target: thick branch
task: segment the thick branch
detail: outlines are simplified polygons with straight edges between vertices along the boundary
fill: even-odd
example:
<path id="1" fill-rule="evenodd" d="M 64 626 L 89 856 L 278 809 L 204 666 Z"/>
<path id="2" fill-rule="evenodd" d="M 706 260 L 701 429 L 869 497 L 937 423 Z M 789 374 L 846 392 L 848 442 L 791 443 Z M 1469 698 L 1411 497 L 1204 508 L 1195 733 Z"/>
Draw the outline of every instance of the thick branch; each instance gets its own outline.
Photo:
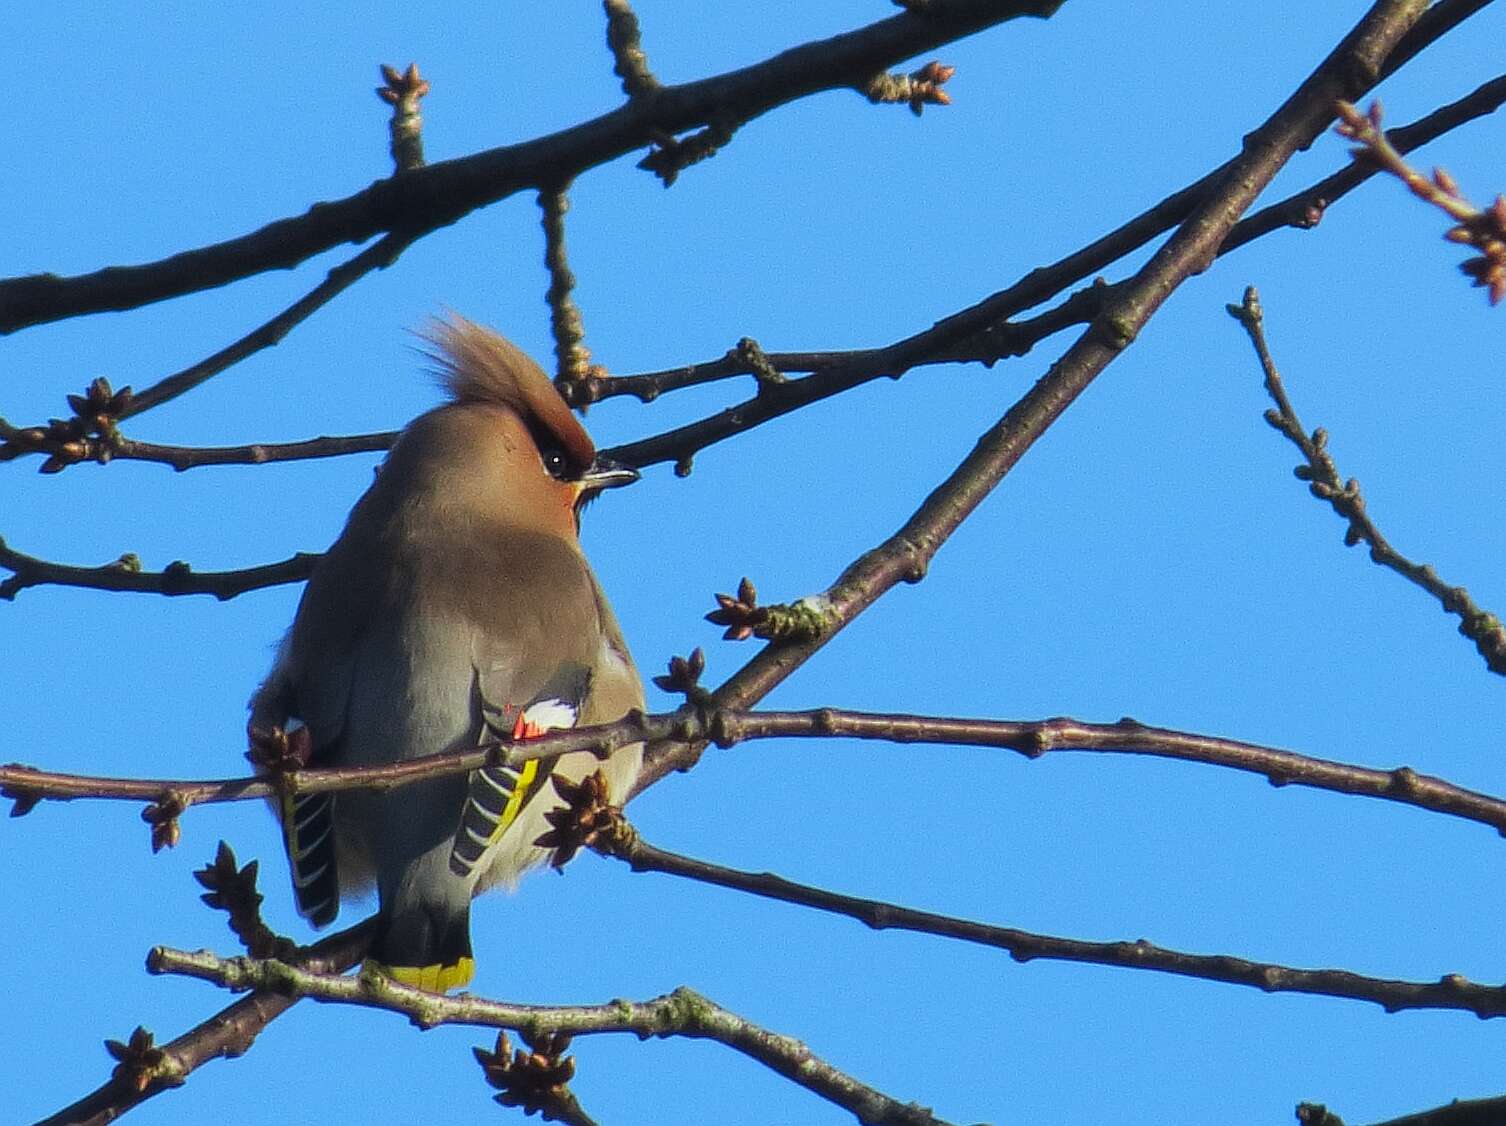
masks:
<path id="1" fill-rule="evenodd" d="M 829 39 L 805 43 L 755 65 L 696 82 L 664 87 L 575 127 L 529 141 L 408 170 L 342 200 L 317 204 L 301 216 L 276 221 L 250 234 L 143 265 L 109 268 L 72 278 L 43 273 L 0 281 L 0 334 L 59 319 L 108 310 L 127 309 L 218 286 L 268 270 L 291 268 L 312 256 L 346 242 L 362 242 L 378 234 L 400 230 L 415 238 L 526 188 L 545 188 L 654 142 L 658 135 L 681 133 L 719 119 L 749 120 L 784 104 L 821 91 L 851 87 L 908 58 L 1014 18 L 1050 15 L 1061 0 L 932 0 L 924 15 L 904 13 Z"/>
<path id="2" fill-rule="evenodd" d="M 681 463 L 703 449 L 810 404 L 883 377 L 897 378 L 918 365 L 976 361 L 991 365 L 1004 356 L 1023 356 L 1042 340 L 1070 326 L 1092 321 L 1111 291 L 1097 286 L 1080 290 L 1054 308 L 1028 320 L 1009 320 L 1144 245 L 1172 225 L 1168 216 L 1180 213 L 1203 192 L 1214 172 L 1069 257 L 1033 271 L 1011 287 L 887 347 L 854 351 L 770 353 L 766 357 L 780 373 L 810 371 L 812 375 L 771 388 L 761 385 L 756 396 L 708 417 L 614 449 L 613 457 L 639 468 L 662 462 Z M 1219 257 L 1281 227 L 1314 227 L 1326 209 L 1380 170 L 1372 166 L 1354 163 L 1243 220 L 1233 228 L 1217 250 Z M 735 348 L 720 359 L 666 371 L 616 377 L 592 376 L 571 389 L 581 402 L 629 393 L 649 402 L 663 392 L 756 372 L 746 358 Z M 1459 100 L 1386 135 L 1400 152 L 1410 151 L 1467 122 L 1495 111 L 1506 99 L 1506 76 L 1489 81 Z"/>
<path id="3" fill-rule="evenodd" d="M 1090 286 L 1034 318 L 999 321 L 960 344 L 932 349 L 906 361 L 924 343 L 925 331 L 883 348 L 839 351 L 761 353 L 758 357 L 779 373 L 810 372 L 810 378 L 785 383 L 750 400 L 691 424 L 606 451 L 615 460 L 640 468 L 666 461 L 682 463 L 702 449 L 803 407 L 882 377 L 897 377 L 916 366 L 961 362 L 993 363 L 1002 357 L 1025 355 L 1044 339 L 1068 327 L 1092 320 L 1108 291 Z M 201 448 L 151 444 L 118 437 L 112 441 L 86 440 L 118 458 L 157 461 L 182 469 L 208 465 L 298 460 L 390 448 L 399 431 L 220 448 Z M 742 376 L 758 377 L 761 371 L 744 348 L 737 346 L 718 359 L 662 371 L 609 377 L 589 367 L 561 389 L 580 407 L 617 395 L 632 395 L 647 403 L 666 392 Z M 1313 227 L 1330 206 L 1380 171 L 1372 165 L 1354 161 L 1341 170 L 1240 221 L 1218 250 L 1219 256 L 1283 227 Z M 1466 123 L 1497 110 L 1506 98 L 1506 75 L 1483 84 L 1468 95 L 1385 135 L 1399 153 L 1409 152 Z M 1019 310 L 1046 300 L 1087 275 L 1073 256 L 1036 270 L 1011 289 Z M 231 355 L 238 345 L 135 396 L 121 418 L 179 394 L 243 356 Z M 1122 257 L 1161 231 L 1145 232 L 1141 216 L 1098 241 L 1113 240 Z M 0 438 L 9 441 L 16 429 L 0 423 Z M 942 326 L 977 309 L 980 304 L 946 318 Z M 36 447 L 39 454 L 56 454 L 55 443 Z M 245 341 L 261 336 L 276 320 Z"/>
<path id="4" fill-rule="evenodd" d="M 1374 978 L 1334 969 L 1308 970 L 1220 955 L 1195 954 L 1160 947 L 1146 941 L 1092 942 L 1001 927 L 841 894 L 789 881 L 770 873 L 755 873 L 732 869 L 667 852 L 637 839 L 617 848 L 634 870 L 662 872 L 854 918 L 874 929 L 900 929 L 1000 948 L 1020 963 L 1039 958 L 1148 970 L 1257 988 L 1267 992 L 1297 992 L 1372 1002 L 1391 1012 L 1407 1009 L 1445 1009 L 1469 1011 L 1482 1018 L 1506 1016 L 1506 987 L 1485 986 L 1451 973 L 1432 983 Z"/>
<path id="5" fill-rule="evenodd" d="M 717 1041 L 756 1060 L 782 1076 L 852 1112 L 861 1122 L 902 1126 L 945 1126 L 922 1107 L 899 1102 L 825 1063 L 800 1042 L 762 1028 L 686 988 L 646 1002 L 615 1001 L 597 1006 L 546 1006 L 510 1004 L 468 995 L 448 997 L 400 985 L 373 971 L 353 977 L 311 973 L 277 961 L 240 958 L 222 959 L 206 951 L 188 952 L 158 946 L 147 957 L 150 973 L 190 976 L 234 990 L 257 989 L 329 1003 L 357 1005 L 402 1013 L 420 1028 L 456 1024 L 516 1030 L 530 1036 L 560 1033 L 575 1036 L 602 1033 L 633 1033 L 641 1038 L 677 1036 Z"/>
<path id="6" fill-rule="evenodd" d="M 1221 255 L 1283 226 L 1309 227 L 1319 220 L 1327 207 L 1381 171 L 1376 165 L 1360 161 L 1353 161 L 1342 169 L 1279 202 L 1261 210 L 1238 224 L 1220 249 Z M 1464 124 L 1496 111 L 1506 100 L 1506 76 L 1501 76 L 1484 83 L 1465 96 L 1434 111 L 1411 123 L 1386 131 L 1385 137 L 1399 153 L 1408 153 Z"/>
<path id="7" fill-rule="evenodd" d="M 718 706 L 744 707 L 764 697 L 870 605 L 899 582 L 919 582 L 937 550 L 1038 439 L 1135 336 L 1176 287 L 1189 276 L 1206 268 L 1241 214 L 1294 152 L 1310 143 L 1333 120 L 1335 103 L 1352 88 L 1372 84 L 1387 54 L 1426 8 L 1422 0 L 1382 0 L 1270 119 L 1246 138 L 1245 148 L 1220 185 L 1136 275 L 1116 288 L 1093 324 L 1038 383 L 981 437 L 975 449 L 892 537 L 851 564 L 824 593 L 803 603 L 822 623 L 811 637 L 771 643 L 714 693 Z M 639 789 L 671 771 L 694 764 L 704 745 L 683 744 L 651 748 Z"/>
<path id="8" fill-rule="evenodd" d="M 1506 1095 L 1475 1100 L 1455 1100 L 1446 1105 L 1372 1124 L 1372 1126 L 1499 1126 L 1506 1118 Z M 1301 1126 L 1344 1126 L 1343 1120 L 1320 1104 L 1304 1103 L 1297 1106 L 1297 1119 Z"/>
<path id="9" fill-rule="evenodd" d="M 186 1076 L 201 1065 L 217 1058 L 234 1058 L 246 1052 L 264 1027 L 298 1000 L 294 996 L 258 991 L 226 1008 L 160 1048 L 162 1059 L 144 1085 L 125 1081 L 125 1075 L 118 1074 L 87 1096 L 44 1120 L 36 1126 L 100 1126 L 113 1121 L 133 1107 L 163 1091 L 181 1084 Z M 370 944 L 371 920 L 321 940 L 291 960 L 300 967 L 324 973 L 339 973 L 361 960 Z"/>

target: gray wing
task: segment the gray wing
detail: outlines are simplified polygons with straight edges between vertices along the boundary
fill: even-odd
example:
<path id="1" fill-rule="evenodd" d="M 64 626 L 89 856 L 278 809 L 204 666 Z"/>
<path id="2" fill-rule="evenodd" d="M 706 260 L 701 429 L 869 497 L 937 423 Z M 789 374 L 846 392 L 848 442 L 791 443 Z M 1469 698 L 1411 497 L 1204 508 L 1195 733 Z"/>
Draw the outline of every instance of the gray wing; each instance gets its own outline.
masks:
<path id="1" fill-rule="evenodd" d="M 305 590 L 293 626 L 282 644 L 272 672 L 251 701 L 253 729 L 282 728 L 306 765 L 318 767 L 341 763 L 353 676 L 368 632 L 377 569 L 367 565 L 375 544 L 360 542 L 349 526 L 318 565 Z M 316 928 L 330 923 L 338 912 L 341 884 L 334 793 L 283 795 L 273 802 L 282 827 L 297 908 Z"/>
<path id="2" fill-rule="evenodd" d="M 545 790 L 554 760 L 534 759 L 515 769 L 503 765 L 481 768 L 470 775 L 465 805 L 449 858 L 450 870 L 456 875 L 469 878 L 479 868 L 485 870 L 487 858 L 528 805 Z M 522 707 L 504 704 L 496 691 L 478 671 L 477 692 L 483 720 L 481 740 L 524 738 L 577 725 L 592 683 L 591 669 L 581 664 L 566 664 Z"/>

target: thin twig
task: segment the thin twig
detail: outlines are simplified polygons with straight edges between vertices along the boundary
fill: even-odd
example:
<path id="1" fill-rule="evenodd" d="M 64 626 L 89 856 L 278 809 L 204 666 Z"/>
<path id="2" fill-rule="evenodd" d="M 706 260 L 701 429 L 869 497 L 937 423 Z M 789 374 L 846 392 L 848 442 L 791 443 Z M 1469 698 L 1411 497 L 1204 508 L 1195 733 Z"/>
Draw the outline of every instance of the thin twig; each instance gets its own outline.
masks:
<path id="1" fill-rule="evenodd" d="M 1061 0 L 952 0 L 919 18 L 902 13 L 827 39 L 804 43 L 756 64 L 699 81 L 660 88 L 652 98 L 634 99 L 610 112 L 557 133 L 418 168 L 378 182 L 344 199 L 317 204 L 301 216 L 286 218 L 239 237 L 141 265 L 109 268 L 74 277 L 40 274 L 0 280 L 0 334 L 72 316 L 135 307 L 215 287 L 268 270 L 288 268 L 345 242 L 362 242 L 384 232 L 401 232 L 410 240 L 457 221 L 473 211 L 528 188 L 542 188 L 645 147 L 662 138 L 701 128 L 716 120 L 743 122 L 817 92 L 853 86 L 880 70 L 1010 19 L 1050 14 Z"/>
<path id="2" fill-rule="evenodd" d="M 709 445 L 754 428 L 791 411 L 875 379 L 902 375 L 901 362 L 911 367 L 956 362 L 993 363 L 1005 356 L 1023 356 L 1049 335 L 1092 319 L 1108 290 L 1090 286 L 1034 319 L 997 321 L 956 346 L 935 348 L 907 361 L 923 342 L 922 332 L 882 349 L 766 353 L 772 367 L 782 373 L 815 372 L 811 380 L 794 380 L 795 392 L 745 402 L 692 424 L 606 451 L 613 459 L 640 468 L 660 462 L 681 462 Z M 398 431 L 298 442 L 209 449 L 156 445 L 120 438 L 110 445 L 88 438 L 117 457 L 160 461 L 175 467 L 294 460 L 389 448 Z M 647 403 L 665 392 L 758 373 L 741 348 L 734 348 L 718 359 L 667 370 L 612 377 L 590 367 L 566 388 L 572 403 L 582 406 L 619 395 L 632 395 Z M 1356 162 L 1239 222 L 1218 250 L 1220 256 L 1283 227 L 1314 227 L 1328 208 L 1378 172 L 1376 167 Z M 1400 153 L 1407 153 L 1464 124 L 1497 110 L 1506 99 L 1506 79 L 1503 75 L 1410 124 L 1387 131 L 1388 142 Z M 1015 305 L 1037 304 L 1086 275 L 1075 256 L 1036 270 L 1014 287 L 946 319 L 945 325 L 1013 292 Z M 1098 241 L 1112 240 L 1122 256 L 1150 239 L 1140 217 Z M 24 448 L 57 457 L 56 444 L 28 444 Z M 10 440 L 16 429 L 0 421 L 0 440 Z M 87 448 L 69 459 L 89 460 Z M 130 404 L 120 417 L 136 413 Z"/>
<path id="3" fill-rule="evenodd" d="M 233 990 L 258 989 L 329 1003 L 356 1005 L 402 1013 L 422 1029 L 448 1024 L 510 1029 L 531 1034 L 560 1033 L 576 1036 L 602 1033 L 633 1033 L 642 1038 L 676 1036 L 717 1041 L 759 1062 L 793 1082 L 854 1113 L 861 1122 L 914 1126 L 945 1126 L 922 1107 L 901 1103 L 825 1063 L 798 1041 L 760 1027 L 687 988 L 645 1002 L 614 1001 L 604 1005 L 554 1006 L 511 1004 L 468 995 L 449 997 L 405 986 L 372 971 L 352 977 L 308 972 L 278 961 L 219 957 L 206 951 L 190 952 L 157 946 L 147 956 L 150 973 L 190 976 Z"/>
<path id="4" fill-rule="evenodd" d="M 1370 84 L 1392 47 L 1425 10 L 1424 0 L 1381 0 L 1270 119 L 1247 137 L 1244 149 L 1221 183 L 1138 273 L 1114 289 L 1092 325 L 1016 404 L 980 438 L 975 448 L 896 533 L 852 563 L 824 592 L 806 601 L 822 620 L 821 630 L 812 638 L 772 642 L 712 695 L 718 707 L 745 707 L 764 697 L 866 609 L 898 583 L 920 581 L 938 549 L 1068 407 L 1130 342 L 1183 280 L 1207 266 L 1243 211 L 1297 150 L 1309 144 L 1332 120 L 1334 103 L 1352 86 Z M 704 745 L 683 743 L 649 747 L 639 790 L 671 771 L 684 769 L 697 761 Z"/>
<path id="5" fill-rule="evenodd" d="M 556 385 L 565 399 L 573 405 L 586 405 L 574 391 L 577 384 L 589 374 L 590 353 L 584 344 L 584 330 L 582 316 L 573 296 L 576 279 L 569 265 L 566 251 L 564 217 L 569 207 L 566 187 L 555 190 L 541 191 L 538 197 L 545 240 L 545 263 L 550 280 L 546 295 L 556 356 Z"/>
<path id="6" fill-rule="evenodd" d="M 104 464 L 117 459 L 152 462 L 167 465 L 179 471 L 208 466 L 231 465 L 251 465 L 334 457 L 390 449 L 402 431 L 391 431 L 343 436 L 327 436 L 284 443 L 258 443 L 221 447 L 197 447 L 152 443 L 126 438 L 115 429 L 105 438 L 89 436 L 70 440 L 73 450 L 46 442 L 32 443 L 27 434 L 18 431 L 0 419 L 0 439 L 7 443 L 10 449 L 0 448 L 0 460 L 8 460 L 7 454 L 18 447 L 30 453 L 32 449 L 47 454 L 50 462 L 67 457 L 70 463 L 93 461 Z"/>
<path id="7" fill-rule="evenodd" d="M 1253 286 L 1246 288 L 1242 304 L 1225 307 L 1248 333 L 1264 373 L 1266 388 L 1277 408 L 1266 412 L 1265 420 L 1298 447 L 1306 461 L 1294 471 L 1299 479 L 1307 481 L 1312 495 L 1326 502 L 1348 523 L 1343 540 L 1348 547 L 1365 542 L 1372 561 L 1395 572 L 1437 599 L 1444 610 L 1460 618 L 1459 633 L 1473 641 L 1490 671 L 1506 676 L 1506 629 L 1495 615 L 1477 606 L 1465 588 L 1444 582 L 1430 565 L 1416 563 L 1397 551 L 1384 537 L 1370 517 L 1357 479 L 1342 480 L 1327 446 L 1328 433 L 1320 427 L 1309 434 L 1292 406 L 1266 340 L 1259 295 Z"/>
<path id="8" fill-rule="evenodd" d="M 1112 286 L 1093 286 L 1078 292 L 1051 311 L 1033 319 L 959 331 L 952 318 L 882 349 L 834 354 L 845 358 L 802 379 L 788 379 L 774 386 L 763 380 L 754 396 L 707 417 L 606 451 L 614 460 L 640 468 L 659 463 L 685 464 L 701 450 L 822 400 L 883 377 L 897 378 L 919 365 L 962 358 L 955 350 L 963 340 L 975 341 L 969 358 L 989 363 L 1003 355 L 1023 355 L 1038 340 L 1070 326 L 1091 322 L 1112 292 Z M 783 372 L 785 354 L 771 353 L 768 360 Z M 750 363 L 746 373 L 754 374 Z"/>
<path id="9" fill-rule="evenodd" d="M 903 374 L 901 354 L 926 349 L 910 366 L 965 362 L 991 363 L 1006 355 L 1024 355 L 1045 337 L 1088 319 L 1096 312 L 1088 297 L 1093 291 L 1081 291 L 1051 313 L 1022 323 L 1009 320 L 1027 308 L 1038 305 L 1137 249 L 1173 225 L 1174 201 L 1186 204 L 1195 188 L 1205 187 L 1212 173 L 1094 242 L 1101 252 L 1086 259 L 1077 254 L 1033 271 L 1014 286 L 940 321 L 943 325 L 993 316 L 997 319 L 952 348 L 934 345 L 920 332 L 884 348 L 841 351 L 769 352 L 768 359 L 781 373 L 821 372 L 833 389 L 803 400 L 798 405 L 847 389 L 851 385 L 834 380 L 831 372 L 864 372 L 862 381 Z M 1326 209 L 1377 173 L 1378 169 L 1354 163 L 1241 220 L 1219 248 L 1220 256 L 1283 227 L 1314 227 Z M 669 391 L 755 374 L 748 360 L 735 347 L 717 359 L 666 370 L 621 376 L 593 376 L 575 388 L 582 401 L 593 402 L 620 395 L 632 395 L 647 403 Z M 1497 110 L 1506 100 L 1505 76 L 1486 82 L 1465 96 L 1413 122 L 1386 133 L 1399 152 L 1407 153 L 1467 123 Z M 674 460 L 685 452 L 684 444 L 640 454 L 641 460 Z M 731 409 L 743 413 L 746 402 Z M 644 442 L 665 440 L 664 434 Z"/>
<path id="10" fill-rule="evenodd" d="M 431 755 L 378 766 L 295 771 L 273 780 L 263 777 L 201 780 L 107 778 L 38 770 L 16 764 L 0 765 L 0 794 L 24 803 L 23 813 L 42 800 L 106 799 L 161 803 L 168 794 L 179 807 L 267 798 L 279 793 L 304 794 L 361 789 L 386 790 L 501 763 L 517 768 L 525 762 L 588 749 L 605 756 L 628 744 L 674 739 L 682 742 L 709 741 L 723 747 L 770 738 L 851 738 L 894 743 L 989 747 L 1012 750 L 1032 760 L 1048 753 L 1082 752 L 1137 755 L 1193 762 L 1259 775 L 1278 786 L 1293 785 L 1393 802 L 1486 825 L 1506 836 L 1506 801 L 1403 767 L 1385 770 L 1319 758 L 1250 743 L 1140 724 L 1128 719 L 1112 724 L 1093 724 L 1062 717 L 1030 722 L 862 712 L 830 708 L 794 712 L 724 710 L 709 706 L 643 716 L 631 715 L 614 723 L 553 732 L 523 741 L 490 743 L 469 751 Z"/>
<path id="11" fill-rule="evenodd" d="M 156 447 L 123 439 L 113 424 L 172 400 L 259 351 L 276 345 L 295 327 L 367 273 L 391 265 L 414 240 L 410 234 L 390 234 L 327 273 L 325 280 L 275 317 L 217 353 L 136 393 L 123 388 L 120 409 L 110 416 L 107 427 L 75 425 L 61 428 L 16 427 L 0 419 L 0 462 L 33 452 L 47 456 L 49 468 L 59 468 L 85 460 L 105 462 L 116 456 L 160 460 L 184 469 L 176 460 L 185 457 L 193 464 L 223 464 L 232 460 L 215 461 L 211 450 L 203 460 L 195 460 L 196 452 L 176 453 L 186 447 Z M 303 451 L 264 460 L 292 460 L 302 457 L 332 456 L 305 443 L 288 443 L 289 447 L 303 447 Z M 361 435 L 339 440 L 349 444 L 335 453 L 356 452 L 381 435 Z M 131 454 L 130 449 L 152 451 L 141 455 Z"/>
<path id="12" fill-rule="evenodd" d="M 1487 288 L 1489 301 L 1493 306 L 1506 297 L 1506 195 L 1497 194 L 1492 206 L 1483 210 L 1469 202 L 1452 176 L 1445 169 L 1435 167 L 1430 178 L 1410 166 L 1380 127 L 1382 112 L 1378 98 L 1364 114 L 1349 102 L 1341 102 L 1339 133 L 1359 143 L 1354 156 L 1367 159 L 1401 180 L 1419 198 L 1446 213 L 1456 224 L 1443 236 L 1449 241 L 1473 247 L 1481 253 L 1461 264 L 1460 269 L 1478 286 Z"/>
<path id="13" fill-rule="evenodd" d="M 245 336 L 215 354 L 136 393 L 122 417 L 131 417 L 177 397 L 253 354 L 279 343 L 289 331 L 359 279 L 372 271 L 390 266 L 416 238 L 415 234 L 395 230 L 343 263 L 331 269 L 323 281 L 286 309 Z M 5 298 L 0 294 L 0 307 Z"/>
<path id="14" fill-rule="evenodd" d="M 195 447 L 157 444 L 122 438 L 113 448 L 112 458 L 162 463 L 180 471 L 199 467 L 238 464 L 257 464 L 326 458 L 390 449 L 402 432 L 393 431 L 341 436 L 326 436 L 285 443 L 259 443 L 222 447 Z"/>
<path id="15" fill-rule="evenodd" d="M 0 537 L 0 566 L 14 573 L 0 583 L 0 599 L 13 600 L 20 590 L 45 584 L 110 591 L 150 593 L 171 596 L 209 594 L 222 601 L 249 591 L 306 579 L 321 555 L 300 552 L 282 561 L 244 569 L 214 572 L 195 571 L 190 565 L 180 560 L 157 572 L 141 570 L 140 561 L 132 554 L 123 555 L 117 561 L 93 568 L 51 562 L 12 549 Z"/>
<path id="16" fill-rule="evenodd" d="M 238 1057 L 246 1052 L 264 1027 L 298 1001 L 296 997 L 261 990 L 232 1004 L 155 1051 L 160 1053 L 150 1073 L 116 1074 L 88 1095 L 40 1122 L 35 1126 L 105 1126 L 145 1100 L 183 1083 L 189 1073 L 213 1059 Z M 289 959 L 292 963 L 308 969 L 339 974 L 363 958 L 371 942 L 372 920 L 368 920 L 325 938 Z"/>
<path id="17" fill-rule="evenodd" d="M 607 20 L 607 43 L 614 60 L 614 73 L 621 79 L 624 92 L 631 100 L 650 96 L 660 88 L 660 84 L 650 69 L 642 44 L 639 24 L 629 0 L 604 0 L 603 5 Z"/>
<path id="18" fill-rule="evenodd" d="M 1445 1009 L 1469 1011 L 1482 1018 L 1506 1016 L 1506 987 L 1477 984 L 1453 973 L 1431 982 L 1373 978 L 1341 970 L 1296 968 L 1224 955 L 1195 954 L 1164 948 L 1145 941 L 1092 942 L 1001 927 L 838 893 L 784 879 L 770 873 L 741 871 L 667 852 L 629 835 L 631 841 L 616 846 L 616 853 L 636 871 L 660 872 L 854 918 L 877 930 L 894 929 L 923 933 L 1003 949 L 1019 963 L 1039 958 L 1154 971 L 1257 988 L 1267 992 L 1296 992 L 1372 1002 L 1391 1012 L 1409 1009 Z"/>

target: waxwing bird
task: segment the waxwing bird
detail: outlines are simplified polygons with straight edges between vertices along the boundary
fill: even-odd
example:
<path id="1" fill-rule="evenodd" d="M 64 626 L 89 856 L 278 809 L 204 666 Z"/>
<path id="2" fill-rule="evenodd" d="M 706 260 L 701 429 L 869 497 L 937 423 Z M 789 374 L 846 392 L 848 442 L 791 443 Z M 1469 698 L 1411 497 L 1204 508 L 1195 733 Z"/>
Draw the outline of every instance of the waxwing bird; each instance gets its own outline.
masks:
<path id="1" fill-rule="evenodd" d="M 500 736 L 524 737 L 572 725 L 609 722 L 644 704 L 641 683 L 614 616 L 577 542 L 581 506 L 604 489 L 630 483 L 638 473 L 597 456 L 592 440 L 537 365 L 496 333 L 454 316 L 427 333 L 451 400 L 409 423 L 339 537 L 316 567 L 270 674 L 250 702 L 252 740 L 281 729 L 293 754 L 311 767 L 365 766 L 466 749 Z M 298 908 L 317 927 L 334 919 L 341 896 L 375 887 L 380 908 L 371 959 L 399 981 L 437 992 L 467 984 L 473 969 L 468 917 L 472 896 L 495 884 L 509 885 L 548 854 L 534 843 L 548 828 L 544 814 L 561 802 L 548 778 L 575 780 L 602 768 L 611 801 L 623 801 L 641 766 L 642 744 L 621 748 L 602 764 L 588 751 L 525 764 L 519 771 L 499 766 L 385 791 L 355 790 L 286 798 L 279 806 Z"/>

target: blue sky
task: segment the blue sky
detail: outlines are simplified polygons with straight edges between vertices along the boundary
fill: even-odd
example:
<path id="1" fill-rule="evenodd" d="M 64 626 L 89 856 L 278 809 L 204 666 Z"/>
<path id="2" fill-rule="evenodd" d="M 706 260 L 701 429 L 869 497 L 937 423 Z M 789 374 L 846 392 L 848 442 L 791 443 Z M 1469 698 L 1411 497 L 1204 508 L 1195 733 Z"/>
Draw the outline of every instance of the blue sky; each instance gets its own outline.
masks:
<path id="1" fill-rule="evenodd" d="M 1137 719 L 1385 767 L 1401 764 L 1503 794 L 1502 686 L 1428 598 L 1341 545 L 1341 524 L 1290 476 L 1296 453 L 1260 420 L 1267 405 L 1247 342 L 1222 308 L 1256 283 L 1291 394 L 1397 546 L 1502 609 L 1502 318 L 1459 275 L 1439 217 L 1380 180 L 1337 205 L 1315 231 L 1275 233 L 1188 283 L 942 551 L 924 584 L 896 589 L 769 699 L 777 707 L 825 705 L 1014 718 Z M 944 50 L 955 105 L 914 117 L 844 91 L 821 95 L 757 120 L 667 192 L 628 158 L 583 176 L 573 191 L 568 238 L 591 349 L 621 374 L 716 357 L 748 334 L 772 351 L 878 345 L 909 334 L 1097 236 L 1229 156 L 1360 16 L 1364 4 L 1098 5 L 1069 0 L 1054 20 L 1015 22 Z M 509 1000 L 567 1003 L 650 997 L 686 983 L 884 1090 L 954 1121 L 1279 1122 L 1310 1098 L 1359 1123 L 1501 1089 L 1502 1024 L 1102 968 L 1012 961 L 999 952 L 892 933 L 587 857 L 476 905 L 477 992 Z M 1502 844 L 1482 826 L 1192 765 L 1067 754 L 1029 763 L 998 751 L 788 741 L 715 752 L 633 804 L 633 822 L 655 844 L 848 892 L 1027 929 L 1427 980 L 1448 972 L 1501 981 Z M 391 170 L 375 65 L 416 60 L 435 86 L 424 107 L 431 161 L 540 135 L 619 104 L 597 4 L 500 4 L 25 6 L 10 19 L 8 62 L 30 82 L 0 174 L 8 221 L 0 274 L 86 271 L 212 242 L 358 190 Z M 662 468 L 590 509 L 583 538 L 645 673 L 702 644 L 714 685 L 753 654 L 699 620 L 746 573 L 769 601 L 810 594 L 893 530 L 1071 338 L 992 368 L 930 368 L 869 386 L 702 453 L 687 481 Z M 151 944 L 235 950 L 191 878 L 221 838 L 262 863 L 267 919 L 300 939 L 273 821 L 259 804 L 192 810 L 179 849 L 153 856 L 135 805 L 44 805 L 0 835 L 0 981 L 13 1013 L 0 1080 L 21 1121 L 56 1110 L 106 1077 L 102 1040 L 144 1024 L 165 1040 L 229 1001 L 206 985 L 144 974 Z M 33 588 L 0 609 L 7 760 L 112 775 L 221 776 L 242 770 L 244 706 L 297 602 L 286 586 L 227 602 Z M 128 436 L 190 445 L 276 440 L 395 427 L 437 401 L 409 331 L 446 306 L 496 326 L 541 359 L 550 352 L 537 206 L 525 193 L 428 237 L 272 348 L 125 428 Z M 183 557 L 204 570 L 246 565 L 328 545 L 378 459 L 189 471 L 126 462 L 38 477 L 32 461 L 0 466 L 0 535 L 20 551 L 87 564 L 135 551 L 150 568 Z M 491 1038 L 471 1029 L 416 1032 L 395 1015 L 302 1005 L 271 1026 L 244 1059 L 213 1063 L 132 1114 L 133 1123 L 500 1120 L 468 1049 Z M 346 246 L 301 266 L 157 307 L 33 328 L 0 340 L 0 416 L 35 422 L 98 374 L 139 388 L 210 353 L 284 306 L 354 251 Z M 843 1123 L 851 1117 L 715 1044 L 597 1037 L 577 1041 L 581 1103 L 603 1122 Z M 889 14 L 875 2 L 692 6 L 640 1 L 646 50 L 662 81 L 696 79 Z M 1501 14 L 1488 9 L 1382 88 L 1391 123 L 1410 121 L 1495 75 Z M 599 445 L 639 438 L 742 398 L 750 388 L 729 383 L 644 405 L 617 399 L 589 413 Z M 1501 122 L 1488 118 L 1425 150 L 1482 203 L 1500 189 Z M 1340 165 L 1345 143 L 1325 136 L 1281 178 L 1270 199 Z"/>

